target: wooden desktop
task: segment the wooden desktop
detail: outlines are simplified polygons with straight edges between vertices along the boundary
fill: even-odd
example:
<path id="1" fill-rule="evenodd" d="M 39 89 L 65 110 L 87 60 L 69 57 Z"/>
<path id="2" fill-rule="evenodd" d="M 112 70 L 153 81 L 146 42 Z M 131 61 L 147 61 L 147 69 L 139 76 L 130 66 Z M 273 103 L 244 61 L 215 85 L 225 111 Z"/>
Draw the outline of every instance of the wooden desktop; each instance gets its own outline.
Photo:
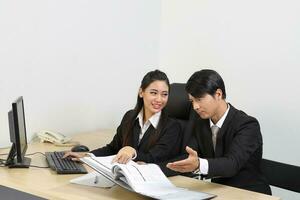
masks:
<path id="1" fill-rule="evenodd" d="M 143 196 L 126 190 L 121 187 L 117 186 L 110 188 L 98 188 L 68 183 L 72 179 L 83 175 L 59 175 L 54 171 L 48 168 L 45 169 L 32 167 L 23 169 L 10 169 L 6 167 L 0 167 L 0 184 L 9 187 L 32 194 L 49 199 L 76 199 L 80 200 L 93 199 L 102 199 L 106 200 L 113 199 L 150 199 Z M 233 200 L 235 199 L 240 200 L 244 199 L 251 200 L 277 200 L 281 198 L 249 191 L 227 186 L 194 179 L 182 176 L 177 176 L 168 178 L 177 186 L 187 188 L 192 190 L 205 192 L 217 195 L 216 200 Z M 78 134 L 73 136 L 73 141 L 77 141 L 87 146 L 91 149 L 103 146 L 111 140 L 114 133 L 110 130 L 103 130 L 101 131 L 83 134 Z M 31 142 L 28 147 L 27 154 L 37 152 L 56 151 L 69 150 L 71 147 L 59 147 L 49 143 L 45 143 Z M 36 154 L 31 156 L 27 156 L 32 158 L 31 165 L 42 166 L 47 166 L 45 158 L 42 154 Z M 7 153 L 10 149 L 1 149 L 0 154 Z M 87 167 L 86 167 L 89 171 L 93 171 Z M 4 158 L 5 156 L 0 157 Z"/>

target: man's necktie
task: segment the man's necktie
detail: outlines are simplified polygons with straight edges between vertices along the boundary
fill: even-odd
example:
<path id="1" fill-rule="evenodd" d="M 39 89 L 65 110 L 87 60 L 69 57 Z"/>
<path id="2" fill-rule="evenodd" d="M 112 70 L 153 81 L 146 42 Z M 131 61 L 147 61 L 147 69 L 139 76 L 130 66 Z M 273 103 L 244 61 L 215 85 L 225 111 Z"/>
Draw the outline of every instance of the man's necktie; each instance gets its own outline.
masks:
<path id="1" fill-rule="evenodd" d="M 215 125 L 214 124 L 211 128 L 212 134 L 212 140 L 214 149 L 215 151 L 217 136 L 217 134 L 219 130 L 219 129 L 220 128 Z"/>

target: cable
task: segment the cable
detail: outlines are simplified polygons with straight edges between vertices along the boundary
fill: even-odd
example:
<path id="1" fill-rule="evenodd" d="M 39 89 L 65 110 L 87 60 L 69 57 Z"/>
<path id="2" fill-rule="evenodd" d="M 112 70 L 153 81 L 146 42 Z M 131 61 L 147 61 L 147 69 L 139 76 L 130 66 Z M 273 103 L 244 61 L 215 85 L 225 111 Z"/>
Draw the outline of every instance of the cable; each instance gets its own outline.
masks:
<path id="1" fill-rule="evenodd" d="M 29 165 L 29 167 L 42 168 L 51 168 L 48 166 L 39 166 L 33 165 Z M 1 161 L 0 166 L 1 167 L 8 167 L 4 164 L 6 163 L 2 163 Z"/>
<path id="2" fill-rule="evenodd" d="M 26 156 L 32 156 L 38 154 L 40 154 L 46 157 L 46 155 L 44 153 L 40 152 L 36 152 L 28 154 L 24 155 Z M 51 168 L 48 166 L 43 166 L 29 165 L 29 167 L 42 168 Z"/>
<path id="3" fill-rule="evenodd" d="M 6 165 L 6 160 L 4 159 L 0 159 L 0 167 L 6 167 L 6 166 L 5 163 Z M 30 156 L 38 154 L 41 154 L 46 157 L 46 155 L 44 153 L 40 152 L 35 152 L 33 153 L 24 155 L 26 156 Z M 29 167 L 44 168 L 51 168 L 48 166 L 43 166 L 29 165 Z M 6 154 L 0 154 L 1 155 L 8 155 Z"/>
<path id="4" fill-rule="evenodd" d="M 63 147 L 70 147 L 75 146 L 80 144 L 80 143 L 76 141 L 71 141 L 73 142 L 61 143 L 52 143 L 56 146 Z"/>
<path id="5" fill-rule="evenodd" d="M 29 167 L 43 168 L 50 168 L 49 166 L 45 166 L 47 167 L 43 166 L 39 166 L 33 165 L 29 165 Z"/>
<path id="6" fill-rule="evenodd" d="M 46 157 L 46 155 L 44 153 L 40 152 L 36 152 L 28 154 L 24 155 L 26 156 L 31 156 L 37 154 L 41 154 Z"/>

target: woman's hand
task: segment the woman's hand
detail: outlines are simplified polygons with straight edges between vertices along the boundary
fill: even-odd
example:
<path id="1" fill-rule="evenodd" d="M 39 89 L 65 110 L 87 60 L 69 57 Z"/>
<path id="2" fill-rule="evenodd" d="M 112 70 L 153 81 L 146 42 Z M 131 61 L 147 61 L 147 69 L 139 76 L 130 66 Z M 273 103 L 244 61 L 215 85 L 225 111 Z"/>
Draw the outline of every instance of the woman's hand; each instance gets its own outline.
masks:
<path id="1" fill-rule="evenodd" d="M 117 162 L 121 164 L 125 164 L 131 160 L 136 154 L 136 150 L 133 148 L 129 146 L 126 146 L 121 149 L 120 149 L 118 153 L 114 158 L 112 162 Z"/>
<path id="2" fill-rule="evenodd" d="M 86 152 L 79 152 L 81 153 L 77 152 L 73 152 L 69 151 L 65 153 L 63 157 L 64 158 L 68 158 L 68 157 L 72 159 L 70 160 L 76 161 L 80 161 L 79 159 L 88 155 L 87 154 Z"/>

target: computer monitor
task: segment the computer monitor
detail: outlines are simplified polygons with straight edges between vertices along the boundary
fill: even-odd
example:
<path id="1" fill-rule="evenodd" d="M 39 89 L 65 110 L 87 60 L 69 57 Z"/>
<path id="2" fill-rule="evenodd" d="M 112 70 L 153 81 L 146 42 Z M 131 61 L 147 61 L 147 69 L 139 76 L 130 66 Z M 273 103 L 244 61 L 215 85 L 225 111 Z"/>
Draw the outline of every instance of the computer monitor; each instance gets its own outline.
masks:
<path id="1" fill-rule="evenodd" d="M 24 107 L 23 98 L 21 95 L 16 101 L 12 103 L 12 109 L 8 113 L 9 128 L 10 134 L 10 139 L 12 143 L 12 145 L 6 161 L 6 165 L 11 168 L 28 168 L 30 164 L 31 160 L 30 158 L 26 158 L 25 155 L 27 148 L 27 144 L 26 127 L 25 120 Z"/>

